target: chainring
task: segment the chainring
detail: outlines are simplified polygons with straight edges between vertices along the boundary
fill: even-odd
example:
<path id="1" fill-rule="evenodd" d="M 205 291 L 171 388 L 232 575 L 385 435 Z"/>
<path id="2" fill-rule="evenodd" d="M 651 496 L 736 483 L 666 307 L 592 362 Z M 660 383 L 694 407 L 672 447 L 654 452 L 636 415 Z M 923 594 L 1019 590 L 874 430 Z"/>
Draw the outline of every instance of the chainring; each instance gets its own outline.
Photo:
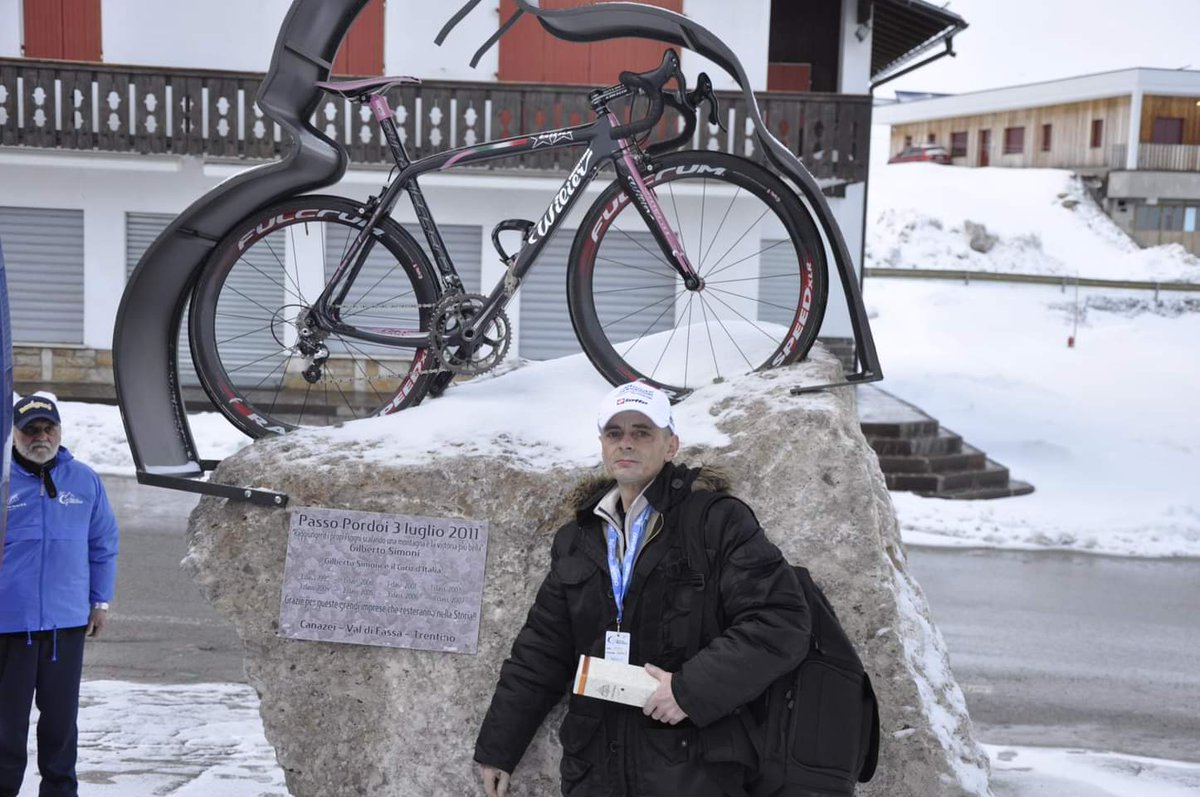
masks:
<path id="1" fill-rule="evenodd" d="M 504 359 L 510 346 L 512 328 L 509 319 L 503 310 L 498 310 L 495 316 L 473 341 L 451 342 L 463 327 L 481 311 L 488 299 L 484 295 L 468 293 L 457 293 L 445 296 L 434 305 L 430 332 L 431 346 L 443 368 L 456 374 L 475 375 L 484 373 L 494 368 Z"/>

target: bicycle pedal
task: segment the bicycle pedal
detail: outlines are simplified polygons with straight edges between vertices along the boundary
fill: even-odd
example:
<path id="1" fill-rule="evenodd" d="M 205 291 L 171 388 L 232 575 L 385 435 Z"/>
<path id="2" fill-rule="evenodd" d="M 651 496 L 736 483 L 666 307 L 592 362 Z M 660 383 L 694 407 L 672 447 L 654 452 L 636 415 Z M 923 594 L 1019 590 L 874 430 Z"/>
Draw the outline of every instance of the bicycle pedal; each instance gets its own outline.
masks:
<path id="1" fill-rule="evenodd" d="M 508 219 L 497 224 L 492 231 L 492 242 L 502 261 L 506 263 L 511 263 L 511 256 L 504 249 L 499 240 L 500 232 L 517 231 L 521 233 L 523 242 L 528 233 L 535 225 L 533 221 L 522 219 Z"/>

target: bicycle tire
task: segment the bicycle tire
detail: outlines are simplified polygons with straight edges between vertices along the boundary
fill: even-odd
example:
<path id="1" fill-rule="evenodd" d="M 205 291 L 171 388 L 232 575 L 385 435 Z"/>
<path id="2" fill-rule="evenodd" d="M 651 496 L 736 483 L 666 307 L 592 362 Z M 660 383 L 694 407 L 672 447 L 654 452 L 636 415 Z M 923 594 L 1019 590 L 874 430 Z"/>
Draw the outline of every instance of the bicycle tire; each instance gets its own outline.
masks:
<path id="1" fill-rule="evenodd" d="M 808 209 L 780 179 L 752 161 L 723 153 L 688 151 L 659 157 L 643 175 L 705 285 L 698 291 L 689 291 L 652 238 L 648 227 L 617 180 L 610 184 L 588 210 L 573 241 L 567 285 L 569 314 L 582 348 L 598 371 L 613 385 L 640 380 L 656 385 L 677 402 L 700 386 L 739 374 L 790 364 L 801 360 L 813 345 L 824 314 L 828 292 L 827 262 L 823 243 Z"/>
<path id="2" fill-rule="evenodd" d="M 400 350 L 334 333 L 319 333 L 330 353 L 313 382 L 304 376 L 305 356 L 299 351 L 300 317 L 323 287 L 366 220 L 361 204 L 341 197 L 313 195 L 289 199 L 254 213 L 235 226 L 214 249 L 194 286 L 189 317 L 190 347 L 200 382 L 215 406 L 241 431 L 255 438 L 284 433 L 304 426 L 322 426 L 358 418 L 387 414 L 420 403 L 428 388 L 435 358 L 428 348 Z M 425 254 L 413 237 L 391 218 L 383 218 L 374 231 L 367 260 L 342 305 L 342 318 L 363 326 L 363 320 L 381 319 L 392 329 L 429 331 L 432 306 L 440 294 L 440 285 Z"/>

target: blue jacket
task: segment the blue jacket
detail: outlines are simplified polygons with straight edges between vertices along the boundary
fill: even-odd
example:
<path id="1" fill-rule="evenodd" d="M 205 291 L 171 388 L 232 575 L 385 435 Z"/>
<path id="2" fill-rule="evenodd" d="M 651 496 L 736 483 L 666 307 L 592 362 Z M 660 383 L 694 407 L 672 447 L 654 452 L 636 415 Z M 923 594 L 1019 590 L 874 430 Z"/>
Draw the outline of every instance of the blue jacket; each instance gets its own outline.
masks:
<path id="1" fill-rule="evenodd" d="M 0 633 L 35 631 L 84 626 L 88 621 L 91 603 L 113 599 L 119 538 L 116 521 L 100 478 L 91 468 L 75 460 L 67 449 L 59 447 L 56 465 L 49 471 L 58 495 L 50 498 L 42 479 L 14 460 L 12 464 L 7 529 L 0 569 Z"/>

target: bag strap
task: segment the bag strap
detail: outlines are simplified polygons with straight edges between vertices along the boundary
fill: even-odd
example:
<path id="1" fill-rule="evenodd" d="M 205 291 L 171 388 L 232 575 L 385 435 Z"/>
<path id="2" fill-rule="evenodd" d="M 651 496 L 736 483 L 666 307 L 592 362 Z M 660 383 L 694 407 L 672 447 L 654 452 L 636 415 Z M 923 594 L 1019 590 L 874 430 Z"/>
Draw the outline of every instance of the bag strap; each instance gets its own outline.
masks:
<path id="1" fill-rule="evenodd" d="M 705 497 L 704 502 L 697 509 L 686 512 L 677 530 L 684 536 L 685 552 L 689 568 L 701 576 L 702 603 L 701 611 L 693 613 L 685 658 L 690 659 L 699 651 L 703 639 L 715 637 L 720 631 L 716 615 L 716 601 L 718 597 L 718 589 L 714 581 L 711 564 L 704 546 L 704 529 L 710 509 L 718 500 L 734 497 L 724 493 L 712 493 Z"/>

